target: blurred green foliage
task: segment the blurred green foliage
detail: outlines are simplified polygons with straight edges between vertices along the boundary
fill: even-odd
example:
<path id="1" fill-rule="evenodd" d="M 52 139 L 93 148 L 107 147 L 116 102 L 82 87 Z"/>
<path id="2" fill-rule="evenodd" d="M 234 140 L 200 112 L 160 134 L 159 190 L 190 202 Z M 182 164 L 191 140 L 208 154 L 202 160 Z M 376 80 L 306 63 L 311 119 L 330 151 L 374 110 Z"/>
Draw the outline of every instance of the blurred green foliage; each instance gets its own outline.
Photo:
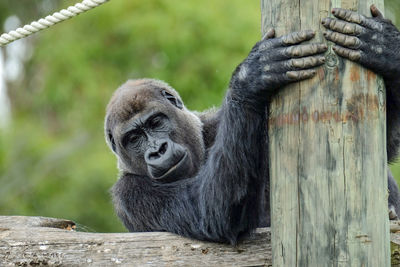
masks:
<path id="1" fill-rule="evenodd" d="M 241 0 L 219 1 L 207 0 L 200 3 L 191 1 L 169 0 L 131 1 L 112 1 L 96 9 L 37 34 L 34 41 L 35 48 L 33 56 L 26 68 L 27 74 L 22 85 L 10 92 L 13 109 L 13 122 L 9 130 L 2 134 L 0 140 L 0 214 L 13 214 L 36 215 L 69 218 L 98 231 L 122 231 L 123 227 L 115 217 L 108 191 L 118 176 L 115 158 L 106 146 L 103 135 L 103 122 L 105 107 L 113 91 L 129 78 L 151 77 L 167 81 L 178 90 L 189 108 L 199 110 L 220 104 L 234 67 L 245 57 L 252 46 L 260 37 L 260 14 L 258 1 L 244 4 Z M 61 1 L 62 6 L 68 6 L 72 1 Z M 32 20 L 21 17 L 24 24 Z"/>
<path id="2" fill-rule="evenodd" d="M 84 14 L 35 35 L 33 58 L 26 64 L 26 78 L 9 92 L 13 109 L 13 119 L 9 129 L 0 132 L 0 214 L 39 215 L 72 219 L 97 231 L 125 231 L 114 214 L 108 190 L 117 179 L 116 159 L 106 146 L 103 135 L 103 122 L 105 107 L 113 91 L 126 80 L 131 78 L 150 77 L 165 80 L 178 90 L 189 109 L 201 110 L 220 104 L 233 69 L 245 57 L 252 46 L 260 38 L 260 18 L 259 1 L 221 0 L 185 1 L 177 0 L 119 1 L 115 0 Z M 0 17 L 2 22 L 7 15 L 17 13 L 24 24 L 43 15 L 38 7 L 43 4 L 41 0 L 8 1 L 0 2 Z M 71 1 L 57 1 L 62 8 L 71 5 Z M 392 4 L 393 15 L 398 11 L 396 5 Z M 400 173 L 395 168 L 398 178 Z"/>

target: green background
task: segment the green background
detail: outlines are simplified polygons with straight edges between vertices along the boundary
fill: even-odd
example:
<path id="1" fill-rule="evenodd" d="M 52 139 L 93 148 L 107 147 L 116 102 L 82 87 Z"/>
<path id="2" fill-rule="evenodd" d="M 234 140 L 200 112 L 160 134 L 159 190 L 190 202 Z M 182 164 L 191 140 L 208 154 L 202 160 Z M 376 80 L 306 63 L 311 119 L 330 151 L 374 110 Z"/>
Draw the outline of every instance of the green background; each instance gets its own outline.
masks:
<path id="1" fill-rule="evenodd" d="M 8 128 L 0 130 L 0 215 L 37 215 L 71 219 L 82 225 L 81 229 L 100 232 L 125 231 L 114 213 L 108 191 L 118 177 L 115 158 L 106 146 L 103 135 L 103 122 L 106 105 L 113 91 L 126 80 L 132 78 L 150 77 L 165 80 L 178 90 L 188 108 L 198 110 L 220 105 L 233 70 L 245 57 L 253 45 L 260 38 L 260 12 L 259 1 L 223 0 L 184 1 L 180 0 L 111 0 L 109 3 L 35 35 L 28 41 L 33 45 L 32 58 L 25 63 L 25 76 L 9 85 L 9 95 L 12 107 L 12 120 Z M 0 23 L 8 16 L 16 13 L 24 24 L 79 1 L 13 0 L 0 0 Z M 386 12 L 393 21 L 400 10 L 393 1 L 386 1 Z M 393 164 L 392 169 L 396 177 L 400 178 L 400 167 Z"/>

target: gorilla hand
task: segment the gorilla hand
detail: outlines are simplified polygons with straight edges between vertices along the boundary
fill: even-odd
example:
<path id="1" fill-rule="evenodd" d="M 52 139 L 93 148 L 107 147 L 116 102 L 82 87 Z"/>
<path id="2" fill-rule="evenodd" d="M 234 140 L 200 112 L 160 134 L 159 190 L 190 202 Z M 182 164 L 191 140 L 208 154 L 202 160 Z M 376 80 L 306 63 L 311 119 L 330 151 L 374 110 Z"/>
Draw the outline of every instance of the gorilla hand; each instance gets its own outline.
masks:
<path id="1" fill-rule="evenodd" d="M 363 66 L 383 76 L 384 79 L 392 79 L 400 74 L 400 33 L 390 20 L 384 19 L 380 11 L 372 4 L 371 9 L 372 17 L 366 17 L 353 11 L 337 8 L 333 9 L 332 14 L 337 18 L 324 18 L 321 23 L 327 30 L 324 34 L 325 38 L 335 43 L 334 50 L 338 55 L 359 63 Z"/>
<path id="2" fill-rule="evenodd" d="M 303 31 L 291 33 L 277 38 L 273 38 L 275 34 L 274 30 L 270 30 L 261 41 L 254 46 L 248 56 L 236 69 L 231 79 L 230 86 L 234 94 L 240 97 L 261 99 L 268 102 L 277 89 L 289 83 L 307 79 L 313 77 L 316 73 L 315 67 L 322 65 L 325 61 L 323 53 L 327 50 L 327 46 L 321 43 L 305 44 L 300 44 L 311 39 L 316 35 L 313 31 Z"/>

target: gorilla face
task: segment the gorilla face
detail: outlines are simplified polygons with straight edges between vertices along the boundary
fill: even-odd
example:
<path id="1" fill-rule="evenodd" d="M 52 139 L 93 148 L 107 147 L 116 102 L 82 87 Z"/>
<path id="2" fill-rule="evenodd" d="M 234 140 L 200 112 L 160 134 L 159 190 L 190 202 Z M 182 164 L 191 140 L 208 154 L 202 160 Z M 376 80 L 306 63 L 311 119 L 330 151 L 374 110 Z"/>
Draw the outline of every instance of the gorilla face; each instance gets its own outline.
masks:
<path id="1" fill-rule="evenodd" d="M 202 163 L 205 151 L 201 131 L 202 127 L 199 118 L 185 108 L 177 93 L 168 85 L 159 81 L 143 80 L 129 81 L 118 89 L 111 100 L 107 109 L 106 124 L 106 138 L 110 146 L 119 159 L 119 167 L 124 171 L 134 174 L 146 176 L 159 181 L 168 182 L 194 176 Z"/>
<path id="2" fill-rule="evenodd" d="M 164 112 L 155 111 L 143 115 L 129 122 L 129 125 L 125 128 L 124 126 L 123 132 L 120 138 L 122 147 L 127 153 L 128 157 L 137 161 L 143 161 L 146 165 L 149 176 L 154 179 L 178 178 L 191 171 L 193 165 L 190 158 L 188 149 L 185 146 L 171 140 L 170 136 L 173 135 L 174 128 L 170 118 Z"/>

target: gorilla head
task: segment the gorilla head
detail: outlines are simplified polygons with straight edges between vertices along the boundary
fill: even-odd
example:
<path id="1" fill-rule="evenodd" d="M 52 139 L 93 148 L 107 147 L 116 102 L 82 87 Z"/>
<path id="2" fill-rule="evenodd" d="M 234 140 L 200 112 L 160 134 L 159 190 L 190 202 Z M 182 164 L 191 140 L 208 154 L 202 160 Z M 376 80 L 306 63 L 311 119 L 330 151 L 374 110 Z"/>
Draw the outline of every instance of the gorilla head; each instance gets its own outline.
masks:
<path id="1" fill-rule="evenodd" d="M 160 182 L 171 181 L 193 176 L 197 171 L 204 158 L 205 151 L 202 133 L 202 123 L 196 115 L 186 109 L 176 91 L 166 83 L 157 80 L 147 79 L 130 80 L 117 89 L 108 104 L 105 123 L 105 128 L 107 143 L 118 158 L 119 167 L 121 171 L 142 176 L 147 176 Z"/>

